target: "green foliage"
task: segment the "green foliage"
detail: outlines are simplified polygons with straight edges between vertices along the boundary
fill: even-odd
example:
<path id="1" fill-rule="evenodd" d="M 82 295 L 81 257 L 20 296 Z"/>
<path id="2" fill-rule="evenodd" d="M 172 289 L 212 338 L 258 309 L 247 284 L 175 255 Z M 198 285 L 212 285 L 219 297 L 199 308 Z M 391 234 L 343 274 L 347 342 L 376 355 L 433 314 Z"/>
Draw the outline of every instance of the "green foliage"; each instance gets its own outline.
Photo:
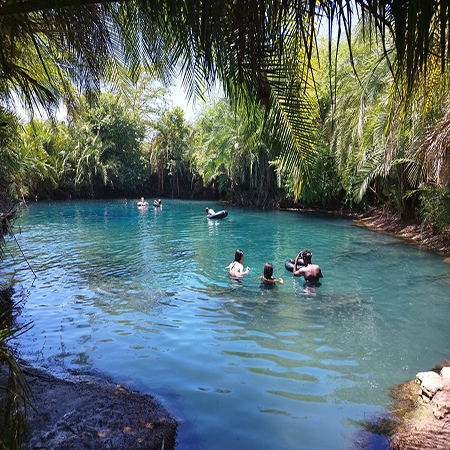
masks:
<path id="1" fill-rule="evenodd" d="M 171 183 L 171 195 L 180 197 L 180 176 L 189 182 L 190 167 L 190 163 L 187 152 L 189 145 L 189 128 L 184 119 L 184 114 L 180 108 L 177 107 L 163 112 L 160 118 L 155 125 L 156 134 L 153 140 L 150 156 L 153 171 L 157 173 L 158 177 L 158 194 L 164 193 L 164 177 L 169 176 Z"/>
<path id="2" fill-rule="evenodd" d="M 83 119 L 98 138 L 97 142 L 89 141 L 90 146 L 101 144 L 101 150 L 97 150 L 98 155 L 97 162 L 91 161 L 91 166 L 99 167 L 98 162 L 105 166 L 95 172 L 103 174 L 102 180 L 106 180 L 104 169 L 109 168 L 109 181 L 112 187 L 122 195 L 129 192 L 136 192 L 142 188 L 143 179 L 145 175 L 141 160 L 141 143 L 144 137 L 144 127 L 138 118 L 134 118 L 121 102 L 119 97 L 108 94 L 104 94 L 97 105 L 90 108 L 85 104 L 83 111 Z"/>
<path id="3" fill-rule="evenodd" d="M 339 209 L 344 206 L 345 199 L 343 197 L 345 190 L 342 184 L 342 179 L 339 175 L 336 160 L 330 152 L 328 146 L 323 145 L 317 149 L 314 160 L 311 164 L 308 180 L 304 184 L 301 194 L 299 198 L 299 202 L 310 207 L 322 208 L 334 210 Z"/>
<path id="4" fill-rule="evenodd" d="M 2 213 L 10 213 L 15 202 L 20 198 L 20 192 L 18 189 L 18 180 L 20 177 L 21 156 L 18 150 L 20 141 L 20 128 L 19 123 L 15 115 L 10 113 L 0 106 L 0 205 Z"/>
<path id="5" fill-rule="evenodd" d="M 194 149 L 192 155 L 194 165 L 207 186 L 214 186 L 221 195 L 238 203 L 248 204 L 267 205 L 278 195 L 277 181 L 271 148 L 264 142 L 262 132 L 262 114 L 256 110 L 254 116 L 249 116 L 246 111 L 238 108 L 234 110 L 224 99 L 204 108 L 199 117 L 194 129 Z"/>
<path id="6" fill-rule="evenodd" d="M 10 311 L 2 311 L 0 314 L 0 364 L 5 365 L 7 369 L 8 373 L 6 386 L 0 386 L 0 420 L 1 424 L 0 433 L 0 448 L 11 450 L 20 450 L 25 439 L 27 430 L 26 417 L 27 408 L 30 404 L 30 397 L 31 391 L 24 374 L 21 368 L 13 354 L 6 345 L 7 341 L 12 337 L 26 331 L 29 327 L 29 324 L 19 329 L 13 329 L 8 326 L 11 321 Z"/>
<path id="7" fill-rule="evenodd" d="M 25 194 L 34 197 L 74 196 L 81 197 L 92 197 L 100 193 L 104 193 L 106 189 L 114 190 L 115 195 L 135 194 L 141 190 L 147 174 L 143 160 L 142 143 L 144 135 L 144 125 L 137 119 L 133 119 L 131 115 L 120 102 L 120 97 L 109 95 L 100 96 L 99 103 L 94 107 L 90 107 L 85 103 L 81 103 L 83 113 L 67 125 L 63 122 L 56 123 L 35 121 L 24 127 L 22 138 L 21 156 L 23 163 Z"/>
<path id="8" fill-rule="evenodd" d="M 450 187 L 443 187 L 429 184 L 425 184 L 419 188 L 419 196 L 421 204 L 421 218 L 424 225 L 431 224 L 438 233 L 450 239 Z"/>

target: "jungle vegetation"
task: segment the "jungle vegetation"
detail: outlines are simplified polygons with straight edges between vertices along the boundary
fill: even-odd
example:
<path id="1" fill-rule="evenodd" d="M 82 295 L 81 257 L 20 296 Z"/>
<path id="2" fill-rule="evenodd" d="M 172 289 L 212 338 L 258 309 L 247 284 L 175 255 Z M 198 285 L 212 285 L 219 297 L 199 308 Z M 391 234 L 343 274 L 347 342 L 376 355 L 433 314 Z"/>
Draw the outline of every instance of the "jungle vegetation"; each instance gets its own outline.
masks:
<path id="1" fill-rule="evenodd" d="M 361 212 L 374 207 L 389 208 L 401 215 L 415 217 L 445 236 L 450 235 L 450 123 L 448 83 L 450 8 L 443 0 L 356 0 L 332 1 L 176 0 L 150 1 L 0 0 L 0 240 L 10 231 L 19 202 L 47 198 L 81 198 L 153 195 L 192 198 L 221 198 L 237 204 L 270 207 L 293 205 Z M 194 123 L 187 123 L 181 110 L 168 104 L 165 88 L 180 74 L 188 96 L 204 99 L 210 86 L 221 84 L 225 98 L 205 105 Z M 26 122 L 15 113 L 19 102 L 33 120 Z M 57 121 L 56 110 L 63 103 L 68 113 L 64 121 Z M 36 120 L 36 111 L 47 112 L 49 121 Z M 0 346 L 11 335 L 0 334 Z M 18 406 L 11 414 L 21 413 Z"/>

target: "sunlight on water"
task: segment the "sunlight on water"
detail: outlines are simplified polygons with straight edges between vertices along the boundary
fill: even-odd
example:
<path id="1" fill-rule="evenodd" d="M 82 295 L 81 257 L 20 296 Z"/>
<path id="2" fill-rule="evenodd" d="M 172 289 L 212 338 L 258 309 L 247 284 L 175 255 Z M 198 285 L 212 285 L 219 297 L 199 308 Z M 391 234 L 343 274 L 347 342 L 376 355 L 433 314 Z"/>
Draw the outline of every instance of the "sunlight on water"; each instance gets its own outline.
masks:
<path id="1" fill-rule="evenodd" d="M 17 343 L 21 356 L 62 376 L 69 370 L 97 370 L 134 389 L 158 395 L 179 422 L 178 449 L 350 449 L 359 433 L 358 422 L 373 419 L 388 409 L 388 387 L 409 379 L 449 357 L 450 268 L 437 255 L 409 246 L 397 239 L 356 227 L 351 220 L 317 214 L 253 210 L 228 207 L 229 216 L 221 221 L 206 220 L 205 205 L 220 211 L 224 205 L 201 202 L 166 200 L 162 209 L 137 210 L 136 201 L 115 201 L 36 203 L 17 222 L 17 240 L 37 275 L 36 281 L 13 241 L 9 242 L 2 278 L 14 276 L 17 300 L 25 293 L 20 320 L 35 324 Z M 307 287 L 284 268 L 284 262 L 306 247 L 313 249 L 313 261 L 321 265 L 324 277 L 321 287 Z M 233 260 L 236 247 L 244 250 L 244 263 L 252 270 L 240 283 L 229 279 L 225 267 Z M 262 289 L 258 278 L 266 262 L 274 263 L 274 276 L 284 278 L 285 283 L 272 289 Z M 386 440 L 373 438 L 373 448 L 385 448 Z"/>

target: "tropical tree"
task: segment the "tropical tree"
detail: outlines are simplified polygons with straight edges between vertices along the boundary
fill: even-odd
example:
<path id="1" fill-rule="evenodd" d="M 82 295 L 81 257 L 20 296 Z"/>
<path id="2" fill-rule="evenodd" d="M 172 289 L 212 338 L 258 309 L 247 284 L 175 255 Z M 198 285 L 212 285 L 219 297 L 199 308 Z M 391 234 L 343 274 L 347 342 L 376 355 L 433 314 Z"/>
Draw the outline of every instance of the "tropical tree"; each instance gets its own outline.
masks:
<path id="1" fill-rule="evenodd" d="M 437 42 L 442 50 L 440 59 L 443 68 L 448 57 L 445 47 L 449 16 L 445 2 L 438 0 L 427 2 L 400 0 L 395 2 L 370 0 L 342 1 L 255 2 L 251 0 L 215 2 L 211 0 L 183 2 L 176 0 L 157 2 L 139 1 L 119 3 L 102 2 L 85 4 L 73 1 L 62 3 L 50 1 L 43 6 L 31 1 L 17 4 L 11 0 L 3 3 L 0 12 L 3 41 L 1 47 L 3 52 L 2 69 L 8 84 L 0 91 L 10 93 L 12 88 L 21 91 L 26 98 L 51 98 L 57 81 L 76 78 L 89 93 L 99 82 L 102 74 L 113 75 L 118 72 L 114 64 L 107 65 L 108 57 L 117 56 L 130 67 L 133 77 L 137 78 L 144 61 L 158 75 L 172 76 L 177 63 L 181 65 L 185 84 L 191 94 L 200 93 L 216 80 L 221 81 L 227 95 L 236 102 L 244 102 L 250 113 L 260 104 L 267 109 L 265 128 L 275 135 L 273 148 L 285 156 L 281 159 L 292 172 L 297 169 L 298 189 L 302 177 L 307 174 L 308 158 L 312 150 L 309 118 L 314 110 L 311 98 L 305 97 L 305 86 L 314 81 L 313 60 L 317 29 L 316 20 L 327 19 L 330 35 L 333 22 L 339 40 L 342 32 L 351 46 L 352 40 L 352 19 L 358 11 L 368 26 L 377 31 L 384 48 L 388 39 L 392 38 L 396 49 L 396 62 L 388 62 L 397 81 L 404 72 L 410 88 L 418 70 L 427 70 L 427 56 L 432 51 L 431 42 Z M 45 71 L 44 78 L 24 71 L 20 62 L 33 57 Z M 58 64 L 61 58 L 71 63 L 65 66 Z M 69 94 L 70 89 L 67 83 L 60 83 Z"/>
<path id="2" fill-rule="evenodd" d="M 85 190 L 92 199 L 95 195 L 95 182 L 96 178 L 100 179 L 104 186 L 108 183 L 108 166 L 103 163 L 103 144 L 98 134 L 94 134 L 87 124 L 83 124 L 77 131 L 74 149 L 70 156 L 73 164 L 75 190 L 80 189 Z"/>
<path id="3" fill-rule="evenodd" d="M 152 170 L 158 174 L 158 193 L 162 194 L 164 191 L 164 177 L 166 173 L 170 177 L 171 183 L 171 194 L 180 196 L 180 176 L 188 177 L 190 170 L 187 155 L 189 132 L 189 128 L 184 119 L 183 112 L 179 107 L 164 111 L 159 121 L 155 125 L 155 134 L 151 148 L 150 159 L 152 166 Z"/>
<path id="4" fill-rule="evenodd" d="M 12 224 L 15 214 L 17 203 L 21 198 L 22 193 L 20 189 L 21 183 L 21 161 L 19 148 L 20 144 L 20 127 L 17 117 L 13 114 L 0 107 L 0 257 L 4 236 L 12 231 Z"/>
<path id="5" fill-rule="evenodd" d="M 141 158 L 142 154 L 141 144 L 144 137 L 144 126 L 140 119 L 131 115 L 130 111 L 126 110 L 120 96 L 109 93 L 101 95 L 97 104 L 91 107 L 86 104 L 83 108 L 82 120 L 88 124 L 89 128 L 96 137 L 88 143 L 91 149 L 97 146 L 96 156 L 89 161 L 92 165 L 95 159 L 96 172 L 101 174 L 104 182 L 108 179 L 109 186 L 119 194 L 134 193 L 141 189 L 145 173 Z M 109 173 L 106 178 L 106 167 Z"/>
<path id="6" fill-rule="evenodd" d="M 426 168 L 428 181 L 431 177 L 430 166 L 424 165 L 424 147 L 422 143 L 430 128 L 445 112 L 449 104 L 446 84 L 447 72 L 441 73 L 439 66 L 439 48 L 435 48 L 435 54 L 430 55 L 428 63 L 430 67 L 427 72 L 419 71 L 413 81 L 414 88 L 411 93 L 406 75 L 397 72 L 397 81 L 383 52 L 388 51 L 394 61 L 396 60 L 393 42 L 386 41 L 384 50 L 365 41 L 361 27 L 354 36 L 352 52 L 342 50 L 336 64 L 330 92 L 323 94 L 328 99 L 335 94 L 334 107 L 327 110 L 324 132 L 330 146 L 330 152 L 336 159 L 338 169 L 350 201 L 362 202 L 365 198 L 369 204 L 389 205 L 398 212 L 407 214 L 414 210 L 418 197 L 416 189 L 425 181 L 424 174 Z"/>
<path id="7" fill-rule="evenodd" d="M 269 205 L 277 195 L 278 188 L 276 170 L 276 164 L 272 161 L 273 155 L 271 147 L 262 140 L 265 136 L 262 131 L 263 116 L 261 111 L 251 117 L 247 115 L 245 110 L 231 107 L 228 101 L 222 99 L 203 108 L 195 125 L 194 132 L 194 146 L 191 155 L 195 167 L 207 186 L 213 186 L 223 195 L 230 199 L 235 203 L 254 204 L 262 206 Z"/>

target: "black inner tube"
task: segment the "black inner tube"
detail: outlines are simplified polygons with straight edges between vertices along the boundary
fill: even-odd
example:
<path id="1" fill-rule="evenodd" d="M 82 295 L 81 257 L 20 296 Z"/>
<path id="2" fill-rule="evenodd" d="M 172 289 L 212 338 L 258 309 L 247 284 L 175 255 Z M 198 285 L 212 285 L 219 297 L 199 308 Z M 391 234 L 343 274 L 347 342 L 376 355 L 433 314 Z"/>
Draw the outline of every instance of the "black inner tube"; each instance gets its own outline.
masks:
<path id="1" fill-rule="evenodd" d="M 290 258 L 292 259 L 287 259 L 285 263 L 285 267 L 288 271 L 293 272 L 295 260 L 295 259 Z M 303 259 L 298 258 L 300 259 L 297 261 L 297 265 L 296 270 L 297 270 L 302 267 L 304 267 L 304 264 Z"/>
<path id="2" fill-rule="evenodd" d="M 217 212 L 213 214 L 208 214 L 207 217 L 209 219 L 221 219 L 225 218 L 228 214 L 229 213 L 225 210 L 223 210 L 218 212 Z"/>

